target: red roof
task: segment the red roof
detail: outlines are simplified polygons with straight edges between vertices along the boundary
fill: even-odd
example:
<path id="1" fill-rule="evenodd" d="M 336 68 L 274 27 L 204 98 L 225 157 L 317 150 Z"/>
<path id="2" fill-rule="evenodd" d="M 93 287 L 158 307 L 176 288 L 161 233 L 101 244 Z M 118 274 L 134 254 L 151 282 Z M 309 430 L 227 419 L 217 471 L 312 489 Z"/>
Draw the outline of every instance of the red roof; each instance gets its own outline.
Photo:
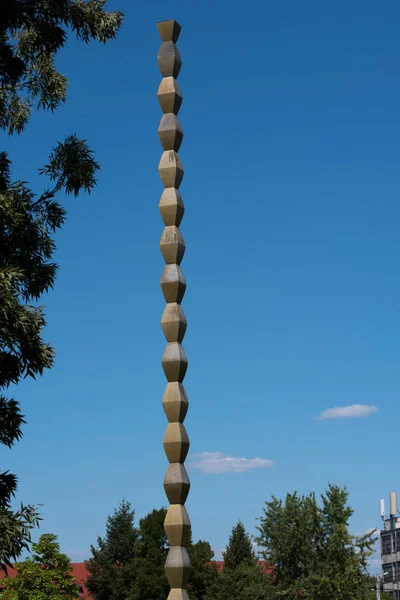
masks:
<path id="1" fill-rule="evenodd" d="M 86 567 L 86 563 L 71 563 L 72 570 L 72 574 L 75 578 L 81 593 L 81 598 L 85 600 L 91 600 L 91 596 L 86 588 L 85 583 L 88 578 L 89 574 Z M 274 568 L 266 561 L 258 561 L 258 564 L 263 567 L 264 572 L 267 574 L 271 574 Z M 212 564 L 216 564 L 220 572 L 222 572 L 224 568 L 224 561 L 212 561 L 211 565 Z M 17 571 L 13 567 L 12 569 L 8 568 L 8 577 L 13 578 L 17 576 Z M 0 571 L 0 582 L 5 576 L 4 572 Z"/>
<path id="2" fill-rule="evenodd" d="M 273 572 L 273 567 L 268 562 L 263 560 L 258 560 L 258 565 L 262 567 L 265 573 L 269 575 Z M 216 564 L 220 573 L 224 570 L 224 561 L 211 561 L 213 562 L 209 564 Z"/>
<path id="3" fill-rule="evenodd" d="M 73 575 L 76 579 L 78 587 L 82 590 L 81 594 L 81 598 L 89 600 L 91 597 L 86 587 L 85 583 L 88 578 L 89 574 L 86 567 L 86 563 L 73 563 L 71 564 L 73 571 Z"/>
<path id="4" fill-rule="evenodd" d="M 87 600 L 91 600 L 91 597 L 89 593 L 86 588 L 85 583 L 88 577 L 88 572 L 85 563 L 71 563 L 72 571 L 72 575 L 75 579 L 81 593 L 81 598 Z M 17 575 L 17 570 L 13 568 L 7 568 L 7 573 L 9 578 L 15 578 Z M 5 578 L 5 573 L 0 570 L 0 581 Z"/>

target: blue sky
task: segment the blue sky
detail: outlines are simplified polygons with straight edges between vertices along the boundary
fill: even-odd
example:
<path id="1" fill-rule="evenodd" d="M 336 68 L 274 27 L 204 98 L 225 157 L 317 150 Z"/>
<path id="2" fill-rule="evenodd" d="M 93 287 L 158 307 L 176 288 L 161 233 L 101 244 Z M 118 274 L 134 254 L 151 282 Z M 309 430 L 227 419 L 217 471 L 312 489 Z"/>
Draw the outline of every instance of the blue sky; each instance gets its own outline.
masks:
<path id="1" fill-rule="evenodd" d="M 358 532 L 379 525 L 378 500 L 398 486 L 399 358 L 399 227 L 400 91 L 398 31 L 400 4 L 390 0 L 379 6 L 371 0 L 329 3 L 289 0 L 282 2 L 192 2 L 155 0 L 145 3 L 112 0 L 108 6 L 125 12 L 125 24 L 117 40 L 105 46 L 71 43 L 59 56 L 59 67 L 70 80 L 68 103 L 55 114 L 36 114 L 23 136 L 4 140 L 14 162 L 14 178 L 28 179 L 38 192 L 45 184 L 36 174 L 55 142 L 73 131 L 89 140 L 103 168 L 93 196 L 65 200 L 70 219 L 57 238 L 60 273 L 55 290 L 44 299 L 48 323 L 46 334 L 57 350 L 56 367 L 37 382 L 24 382 L 16 392 L 29 421 L 23 440 L 10 451 L 2 449 L 2 466 L 20 475 L 20 500 L 42 504 L 42 531 L 58 533 L 63 550 L 79 561 L 104 530 L 106 518 L 125 495 L 141 516 L 166 502 L 162 482 L 167 465 L 161 444 L 166 424 L 161 402 L 165 381 L 160 362 L 165 342 L 159 323 L 164 304 L 159 285 L 163 262 L 158 245 L 163 225 L 157 209 L 162 187 L 157 171 L 161 150 L 156 131 L 161 115 L 156 96 L 160 77 L 155 58 L 160 43 L 155 22 L 174 17 L 184 26 L 179 44 L 184 64 L 179 79 L 184 98 L 180 116 L 185 136 L 180 155 L 186 171 L 181 190 L 187 211 L 181 228 L 188 248 L 182 266 L 189 284 L 183 305 L 189 324 L 184 344 L 190 364 L 185 383 L 191 406 L 186 423 L 191 440 L 191 492 L 187 503 L 195 538 L 205 538 L 220 552 L 238 518 L 253 532 L 264 501 L 292 490 L 321 492 L 329 482 L 348 485 L 355 513 L 351 529 Z M 331 414 L 323 411 L 355 405 L 362 407 Z"/>

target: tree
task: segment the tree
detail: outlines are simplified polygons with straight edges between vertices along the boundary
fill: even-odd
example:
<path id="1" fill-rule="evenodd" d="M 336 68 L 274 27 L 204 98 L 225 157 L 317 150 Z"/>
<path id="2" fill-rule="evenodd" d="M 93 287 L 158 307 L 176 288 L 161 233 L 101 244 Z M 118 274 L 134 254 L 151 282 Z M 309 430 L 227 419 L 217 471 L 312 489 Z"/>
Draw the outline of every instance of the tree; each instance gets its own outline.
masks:
<path id="1" fill-rule="evenodd" d="M 165 600 L 168 594 L 168 584 L 164 571 L 164 564 L 168 549 L 167 541 L 163 526 L 166 514 L 165 508 L 153 511 L 140 520 L 138 529 L 134 521 L 134 512 L 129 502 L 123 500 L 117 510 L 107 519 L 106 534 L 104 538 L 98 537 L 97 548 L 91 547 L 92 557 L 86 563 L 89 573 L 87 588 L 95 600 Z"/>
<path id="2" fill-rule="evenodd" d="M 348 504 L 348 494 L 347 489 L 331 484 L 322 499 L 321 517 L 324 534 L 324 541 L 317 573 L 310 576 L 309 582 L 305 581 L 305 587 L 311 597 L 317 600 L 327 600 L 333 598 L 340 600 L 355 599 L 364 599 L 369 589 L 369 576 L 367 572 L 367 559 L 373 552 L 372 547 L 375 541 L 372 533 L 361 536 L 352 536 L 349 531 L 349 521 L 354 511 Z"/>
<path id="3" fill-rule="evenodd" d="M 254 552 L 251 538 L 245 529 L 243 523 L 239 521 L 237 525 L 233 527 L 226 550 L 223 554 L 224 560 L 224 571 L 210 582 L 205 591 L 204 600 L 269 600 L 271 597 L 271 589 L 267 575 L 263 572 L 263 567 L 258 564 L 256 556 Z"/>
<path id="4" fill-rule="evenodd" d="M 96 176 L 99 166 L 86 142 L 73 134 L 53 149 L 48 162 L 39 172 L 52 182 L 52 187 L 37 196 L 21 181 L 11 182 L 10 160 L 5 152 L 0 152 L 0 432 L 0 443 L 10 447 L 22 436 L 22 427 L 25 421 L 17 401 L 4 395 L 1 391 L 27 377 L 35 378 L 53 366 L 54 350 L 42 338 L 45 321 L 43 309 L 35 305 L 43 293 L 54 286 L 58 268 L 53 259 L 55 249 L 54 234 L 65 221 L 65 210 L 55 198 L 60 192 L 77 195 L 83 190 L 89 192 L 96 185 Z M 56 53 L 66 44 L 68 31 L 72 30 L 80 40 L 86 43 L 93 39 L 104 43 L 114 38 L 122 22 L 122 13 L 105 11 L 106 0 L 5 0 L 2 4 L 0 26 L 0 128 L 9 133 L 22 133 L 36 104 L 37 108 L 54 111 L 66 100 L 67 79 L 55 70 Z M 10 565 L 30 543 L 31 528 L 37 526 L 39 517 L 35 507 L 28 504 L 15 513 L 12 509 L 12 500 L 17 488 L 17 477 L 7 471 L 0 473 L 0 566 Z"/>
<path id="5" fill-rule="evenodd" d="M 227 547 L 223 553 L 224 565 L 225 570 L 234 570 L 243 563 L 251 564 L 255 564 L 256 560 L 256 557 L 254 552 L 251 538 L 245 529 L 243 524 L 240 520 L 232 530 Z"/>
<path id="6" fill-rule="evenodd" d="M 285 503 L 274 497 L 265 505 L 257 540 L 259 546 L 263 549 L 262 554 L 263 558 L 273 566 L 277 580 L 285 587 L 296 581 L 301 581 L 315 569 L 317 558 L 320 554 L 322 539 L 322 527 L 320 513 L 314 493 L 307 496 L 300 496 L 296 493 L 286 495 Z"/>
<path id="7" fill-rule="evenodd" d="M 134 512 L 129 502 L 123 501 L 117 509 L 107 520 L 106 533 L 104 538 L 98 537 L 97 548 L 91 547 L 92 558 L 86 562 L 89 573 L 87 587 L 94 600 L 165 600 L 169 592 L 169 585 L 164 571 L 164 567 L 169 548 L 164 526 L 167 510 L 163 508 L 153 510 L 139 521 L 139 527 L 135 527 Z M 190 600 L 204 600 L 206 588 L 218 577 L 217 567 L 211 564 L 213 553 L 209 542 L 201 541 L 194 544 L 189 540 L 188 551 L 191 558 L 193 571 L 190 586 Z"/>
<path id="8" fill-rule="evenodd" d="M 366 593 L 365 600 L 376 600 L 376 590 L 372 588 Z M 381 592 L 380 595 L 380 600 L 393 600 L 393 596 L 390 593 L 386 592 Z"/>
<path id="9" fill-rule="evenodd" d="M 168 543 L 164 528 L 164 523 L 167 511 L 164 507 L 160 509 L 155 509 L 139 521 L 139 539 L 138 550 L 139 556 L 147 559 L 149 558 L 153 560 L 155 564 L 164 565 L 168 552 Z"/>
<path id="10" fill-rule="evenodd" d="M 209 543 L 203 540 L 200 540 L 194 544 L 191 539 L 187 547 L 192 567 L 192 572 L 188 588 L 190 600 L 204 600 L 208 589 L 219 580 L 219 574 L 217 566 L 212 562 L 214 558 L 214 553 Z"/>
<path id="11" fill-rule="evenodd" d="M 220 577 L 219 581 L 215 583 L 208 589 L 205 600 L 272 600 L 272 590 L 268 577 L 259 565 L 255 564 L 242 563 L 233 571 L 225 571 Z"/>
<path id="12" fill-rule="evenodd" d="M 68 28 L 75 33 L 77 38 L 87 43 L 93 39 L 104 43 L 114 38 L 122 23 L 122 12 L 105 12 L 106 0 L 29 0 L 22 2 L 18 0 L 6 0 L 2 4 L 2 16 L 0 28 L 0 79 L 1 83 L 0 98 L 0 127 L 10 133 L 20 133 L 27 124 L 35 102 L 39 108 L 53 111 L 66 101 L 68 80 L 55 68 L 55 59 L 59 50 L 66 45 Z"/>
<path id="13" fill-rule="evenodd" d="M 277 596 L 273 595 L 276 590 L 272 587 L 270 579 L 264 572 L 262 566 L 256 563 L 252 564 L 243 562 L 235 570 L 225 570 L 214 579 L 210 581 L 205 591 L 204 600 L 272 600 Z"/>
<path id="14" fill-rule="evenodd" d="M 89 573 L 87 588 L 95 600 L 118 600 L 125 597 L 126 591 L 130 589 L 132 575 L 130 568 L 130 564 L 137 555 L 138 549 L 138 540 L 139 532 L 135 525 L 135 512 L 127 500 L 123 500 L 112 516 L 107 516 L 106 533 L 104 538 L 98 537 L 97 548 L 91 546 L 92 558 L 85 562 Z"/>
<path id="15" fill-rule="evenodd" d="M 34 554 L 32 558 L 16 566 L 17 574 L 16 578 L 3 580 L 4 590 L 1 596 L 3 600 L 69 600 L 78 599 L 80 596 L 78 587 L 72 574 L 72 570 L 69 558 L 65 554 L 61 554 L 56 535 L 44 534 L 40 538 L 38 543 L 32 545 Z"/>
<path id="16" fill-rule="evenodd" d="M 368 591 L 365 597 L 365 600 L 376 600 L 376 578 L 372 575 L 368 577 Z M 393 600 L 393 596 L 389 593 L 380 591 L 380 596 L 381 600 Z"/>
<path id="17" fill-rule="evenodd" d="M 164 570 L 164 566 L 168 551 L 168 543 L 164 528 L 164 523 L 167 511 L 165 508 L 155 509 L 139 521 L 139 534 L 136 558 L 130 563 L 131 583 L 128 594 L 126 598 L 130 600 L 164 600 L 168 597 L 169 585 Z"/>
<path id="18" fill-rule="evenodd" d="M 263 548 L 263 556 L 275 567 L 271 581 L 277 597 L 297 599 L 299 595 L 305 600 L 364 600 L 370 588 L 367 566 L 367 559 L 372 553 L 373 539 L 371 534 L 359 537 L 351 535 L 349 531 L 349 519 L 354 511 L 347 505 L 348 495 L 347 489 L 330 484 L 325 495 L 321 497 L 322 505 L 318 506 L 314 494 L 300 498 L 296 493 L 287 495 L 285 503 L 274 498 L 265 505 L 260 522 L 258 544 Z"/>

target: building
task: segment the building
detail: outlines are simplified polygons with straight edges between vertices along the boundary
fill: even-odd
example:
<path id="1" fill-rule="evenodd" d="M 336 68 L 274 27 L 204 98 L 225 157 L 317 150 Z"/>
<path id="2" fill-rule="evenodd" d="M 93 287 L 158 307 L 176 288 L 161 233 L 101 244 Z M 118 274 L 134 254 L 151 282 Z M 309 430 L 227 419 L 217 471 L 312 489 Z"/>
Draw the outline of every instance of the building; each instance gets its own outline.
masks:
<path id="1" fill-rule="evenodd" d="M 72 576 L 75 577 L 79 589 L 81 600 L 92 600 L 92 599 L 85 585 L 85 583 L 89 575 L 85 563 L 71 563 L 72 571 Z M 265 561 L 261 560 L 257 562 L 263 569 L 266 574 L 271 574 L 273 571 L 273 567 Z M 224 561 L 212 561 L 212 564 L 216 564 L 220 573 L 222 573 L 224 569 Z M 8 568 L 8 577 L 13 578 L 17 576 L 17 570 Z M 0 570 L 0 597 L 2 587 L 1 582 L 6 577 L 5 573 Z"/>
<path id="2" fill-rule="evenodd" d="M 263 570 L 265 574 L 270 575 L 272 574 L 274 570 L 272 565 L 267 562 L 268 561 L 262 560 L 258 560 L 258 564 Z M 213 561 L 209 564 L 215 564 L 217 567 L 219 572 L 222 573 L 224 570 L 224 561 Z"/>
<path id="3" fill-rule="evenodd" d="M 88 573 L 86 568 L 85 563 L 71 563 L 72 570 L 72 574 L 75 578 L 77 584 L 79 588 L 80 596 L 83 600 L 91 600 L 91 597 L 85 586 L 86 579 L 88 578 Z M 7 571 L 8 571 L 7 576 L 13 578 L 17 576 L 17 570 L 8 568 Z M 0 591 L 2 588 L 1 582 L 6 576 L 4 572 L 0 570 Z"/>
<path id="4" fill-rule="evenodd" d="M 380 533 L 380 542 L 382 573 L 382 590 L 386 592 L 390 592 L 395 600 L 400 600 L 400 516 L 398 516 L 397 501 L 397 493 L 391 491 L 390 496 L 390 513 L 388 517 L 385 513 L 385 505 L 384 500 L 380 500 L 380 512 L 383 523 L 383 527 Z"/>

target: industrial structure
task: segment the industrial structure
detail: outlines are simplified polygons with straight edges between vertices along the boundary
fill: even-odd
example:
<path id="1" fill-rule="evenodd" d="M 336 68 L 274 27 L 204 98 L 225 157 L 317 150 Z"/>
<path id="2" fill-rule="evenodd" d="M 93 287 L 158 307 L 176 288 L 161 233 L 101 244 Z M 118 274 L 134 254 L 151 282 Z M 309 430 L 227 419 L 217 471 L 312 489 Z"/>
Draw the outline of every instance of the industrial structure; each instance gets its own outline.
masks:
<path id="1" fill-rule="evenodd" d="M 386 592 L 390 592 L 395 600 L 400 600 L 400 516 L 398 515 L 397 492 L 390 492 L 390 514 L 386 515 L 384 499 L 380 499 L 380 514 L 383 524 L 380 534 L 380 543 L 382 572 L 382 590 Z"/>

